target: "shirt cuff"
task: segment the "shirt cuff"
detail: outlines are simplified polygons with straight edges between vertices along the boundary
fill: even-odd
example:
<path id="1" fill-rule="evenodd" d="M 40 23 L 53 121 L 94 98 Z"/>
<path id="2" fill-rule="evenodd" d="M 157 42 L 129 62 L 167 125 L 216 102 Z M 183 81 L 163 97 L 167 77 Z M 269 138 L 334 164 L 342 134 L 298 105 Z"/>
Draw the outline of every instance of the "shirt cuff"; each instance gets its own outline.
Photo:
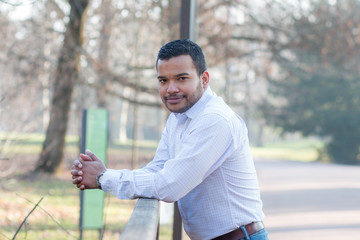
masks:
<path id="1" fill-rule="evenodd" d="M 117 187 L 117 183 L 118 185 L 122 176 L 122 172 L 118 170 L 108 169 L 107 169 L 103 175 L 100 181 L 102 188 L 102 190 L 106 192 L 114 195 L 116 191 Z"/>

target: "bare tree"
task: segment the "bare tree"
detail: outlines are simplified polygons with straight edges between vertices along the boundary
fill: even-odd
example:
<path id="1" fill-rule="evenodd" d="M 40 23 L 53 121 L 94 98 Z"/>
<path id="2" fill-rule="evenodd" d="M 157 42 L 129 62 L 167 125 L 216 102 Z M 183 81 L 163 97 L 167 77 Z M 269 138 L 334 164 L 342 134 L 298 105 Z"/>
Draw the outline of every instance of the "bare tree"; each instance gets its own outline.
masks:
<path id="1" fill-rule="evenodd" d="M 42 150 L 40 157 L 37 163 L 35 171 L 54 172 L 60 164 L 63 156 L 63 150 L 65 143 L 65 138 L 67 127 L 70 104 L 72 100 L 72 95 L 75 84 L 78 79 L 80 53 L 79 49 L 83 44 L 83 29 L 84 19 L 86 15 L 86 10 L 88 6 L 88 0 L 69 0 L 70 8 L 69 22 L 66 29 L 63 46 L 58 61 L 58 65 L 55 79 L 50 116 L 50 120 Z"/>

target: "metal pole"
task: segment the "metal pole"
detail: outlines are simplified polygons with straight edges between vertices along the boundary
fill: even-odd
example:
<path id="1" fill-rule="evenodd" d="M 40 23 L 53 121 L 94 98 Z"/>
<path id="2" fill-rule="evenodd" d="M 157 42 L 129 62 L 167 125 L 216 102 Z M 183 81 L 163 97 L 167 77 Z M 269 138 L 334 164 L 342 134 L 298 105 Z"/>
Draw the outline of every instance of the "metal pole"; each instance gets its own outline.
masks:
<path id="1" fill-rule="evenodd" d="M 180 38 L 183 39 L 189 39 L 193 41 L 195 40 L 195 29 L 196 9 L 196 0 L 182 0 L 181 3 L 180 24 Z"/>
<path id="2" fill-rule="evenodd" d="M 83 111 L 82 121 L 82 125 L 81 132 L 80 152 L 83 153 L 85 152 L 86 140 L 86 119 L 87 111 L 85 108 Z M 80 234 L 79 239 L 82 240 L 83 234 L 83 215 L 84 197 L 84 192 L 82 191 L 80 191 L 80 205 L 79 228 Z"/>
<path id="3" fill-rule="evenodd" d="M 183 0 L 181 1 L 180 24 L 180 38 L 183 39 L 189 39 L 193 41 L 195 40 L 195 28 L 196 8 L 196 4 L 197 4 L 196 0 Z M 182 240 L 182 222 L 177 202 L 175 202 L 174 204 L 174 208 L 173 231 L 173 240 Z"/>
<path id="4" fill-rule="evenodd" d="M 178 204 L 176 201 L 174 204 L 174 211 L 173 228 L 173 240 L 182 240 L 182 222 L 181 217 L 179 211 Z"/>

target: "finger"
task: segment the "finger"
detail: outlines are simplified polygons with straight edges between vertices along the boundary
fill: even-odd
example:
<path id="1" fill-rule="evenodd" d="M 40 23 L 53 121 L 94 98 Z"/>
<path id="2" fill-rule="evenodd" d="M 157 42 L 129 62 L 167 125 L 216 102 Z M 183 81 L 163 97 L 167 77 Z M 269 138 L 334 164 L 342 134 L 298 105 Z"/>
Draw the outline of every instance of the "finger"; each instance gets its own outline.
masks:
<path id="1" fill-rule="evenodd" d="M 85 161 L 93 161 L 93 160 L 89 155 L 85 154 L 80 154 L 81 159 Z"/>
<path id="2" fill-rule="evenodd" d="M 74 176 L 72 176 L 72 180 L 77 180 L 75 179 L 81 178 L 78 180 L 82 181 L 82 178 L 84 177 L 76 175 Z"/>
<path id="3" fill-rule="evenodd" d="M 75 160 L 74 162 L 74 166 L 78 168 L 82 168 L 82 164 L 79 160 Z"/>
<path id="4" fill-rule="evenodd" d="M 82 181 L 82 177 L 80 176 L 81 177 L 74 178 L 72 181 L 73 184 L 78 184 Z"/>
<path id="5" fill-rule="evenodd" d="M 78 178 L 74 178 L 72 181 L 73 184 L 78 184 L 82 181 Z"/>
<path id="6" fill-rule="evenodd" d="M 77 186 L 80 190 L 84 190 L 85 189 L 85 185 L 84 184 L 80 182 L 80 183 L 77 184 Z"/>
<path id="7" fill-rule="evenodd" d="M 88 155 L 92 160 L 97 161 L 101 161 L 96 155 L 89 150 L 88 149 L 85 151 L 86 155 Z"/>
<path id="8" fill-rule="evenodd" d="M 74 169 L 72 170 L 71 171 L 71 175 L 75 176 L 79 176 L 83 175 L 83 171 Z"/>

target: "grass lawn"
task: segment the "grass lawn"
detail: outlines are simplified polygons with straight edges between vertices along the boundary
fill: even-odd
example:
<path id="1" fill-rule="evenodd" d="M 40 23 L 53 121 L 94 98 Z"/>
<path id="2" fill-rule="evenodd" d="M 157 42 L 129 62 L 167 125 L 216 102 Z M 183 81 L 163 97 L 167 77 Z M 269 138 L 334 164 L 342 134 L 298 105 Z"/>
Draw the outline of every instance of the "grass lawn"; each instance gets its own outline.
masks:
<path id="1" fill-rule="evenodd" d="M 27 215 L 40 199 L 44 197 L 40 204 L 29 217 L 16 237 L 16 239 L 26 239 L 30 240 L 47 239 L 56 239 L 60 240 L 79 239 L 79 232 L 78 228 L 80 207 L 79 192 L 72 184 L 70 180 L 59 177 L 44 175 L 39 176 L 25 177 L 18 176 L 6 179 L 0 179 L 1 192 L 0 203 L 0 239 L 12 239 L 18 227 Z M 121 233 L 133 210 L 136 200 L 120 200 L 110 195 L 106 195 L 104 214 L 105 230 L 103 239 L 119 239 Z M 171 239 L 171 231 L 170 226 L 161 226 L 160 231 L 160 239 Z M 83 233 L 83 239 L 99 239 L 99 232 L 96 230 L 85 230 Z"/>
<path id="2" fill-rule="evenodd" d="M 0 239 L 11 239 L 19 226 L 25 217 L 40 199 L 45 196 L 40 204 L 29 217 L 27 221 L 15 239 L 78 239 L 79 233 L 78 229 L 79 215 L 79 191 L 67 180 L 55 177 L 42 175 L 34 177 L 17 177 L 9 179 L 1 179 L 0 182 L 2 193 L 0 200 L 1 209 L 0 210 L 0 230 L 1 234 Z M 121 201 L 110 197 L 106 199 L 107 205 L 105 210 L 106 218 L 106 224 L 105 239 L 119 239 L 119 234 L 130 215 L 135 201 Z M 98 231 L 84 231 L 84 239 L 98 239 Z"/>
<path id="3" fill-rule="evenodd" d="M 283 159 L 286 160 L 303 161 L 307 162 L 314 161 L 318 160 L 319 157 L 318 150 L 323 147 L 323 142 L 313 139 L 302 139 L 304 140 L 288 141 L 270 143 L 266 143 L 263 147 L 258 147 L 252 146 L 251 149 L 254 158 Z"/>
<path id="4" fill-rule="evenodd" d="M 71 182 L 69 171 L 69 161 L 78 155 L 77 137 L 68 137 L 65 156 L 66 160 L 63 167 L 64 171 L 56 176 L 44 175 L 28 176 L 27 172 L 32 169 L 37 160 L 44 137 L 38 134 L 24 134 L 6 135 L 0 132 L 0 142 L 10 138 L 13 143 L 2 152 L 2 156 L 10 159 L 0 163 L 0 167 L 6 167 L 5 163 L 11 163 L 15 168 L 12 176 L 0 178 L 0 240 L 12 239 L 20 224 L 40 199 L 44 197 L 39 205 L 28 218 L 15 239 L 26 239 L 30 240 L 47 239 L 67 240 L 72 239 L 79 239 L 79 223 L 80 201 L 79 190 Z M 118 239 L 133 210 L 137 200 L 120 200 L 111 195 L 107 194 L 105 200 L 104 217 L 105 229 L 103 239 L 109 240 Z M 108 157 L 116 158 L 111 161 L 114 168 L 118 168 L 124 165 L 131 154 L 131 142 L 124 144 L 114 143 L 112 148 L 108 152 Z M 156 145 L 150 142 L 140 142 L 142 161 L 148 161 L 154 153 Z M 171 240 L 171 226 L 163 224 L 160 228 L 160 240 Z M 84 230 L 82 239 L 93 240 L 99 239 L 99 230 Z"/>
<path id="5" fill-rule="evenodd" d="M 260 147 L 251 146 L 252 153 L 254 157 L 263 158 L 271 158 L 301 161 L 314 161 L 318 159 L 318 149 L 321 149 L 324 145 L 322 141 L 314 139 L 301 139 L 297 140 L 280 141 L 269 143 L 265 143 L 265 145 Z M 12 144 L 2 153 L 4 154 L 16 152 L 21 154 L 40 153 L 42 142 L 44 139 L 44 135 L 31 133 L 21 134 L 13 134 L 0 132 L 0 140 L 10 139 L 16 144 Z M 130 155 L 131 151 L 132 141 L 130 140 L 124 143 L 121 143 L 115 139 L 109 149 L 109 152 L 117 155 Z M 155 152 L 158 143 L 155 141 L 139 141 L 138 145 L 142 153 L 151 154 Z M 67 152 L 71 152 L 77 155 L 78 149 L 78 137 L 74 136 L 67 136 L 66 140 L 67 144 Z"/>

